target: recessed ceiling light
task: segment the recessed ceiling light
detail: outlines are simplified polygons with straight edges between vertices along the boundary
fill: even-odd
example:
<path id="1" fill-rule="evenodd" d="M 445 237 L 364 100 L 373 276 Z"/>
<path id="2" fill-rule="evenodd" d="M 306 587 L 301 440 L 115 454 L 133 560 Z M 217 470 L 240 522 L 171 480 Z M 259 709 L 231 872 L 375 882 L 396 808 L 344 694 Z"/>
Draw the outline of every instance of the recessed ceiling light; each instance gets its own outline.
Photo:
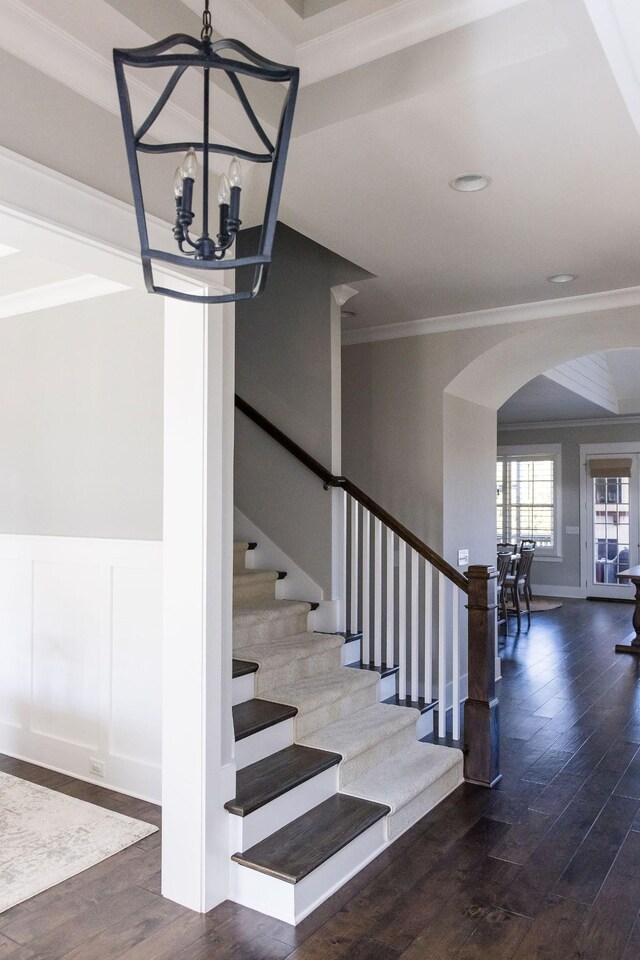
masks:
<path id="1" fill-rule="evenodd" d="M 554 283 L 565 283 L 570 282 L 576 279 L 578 275 L 566 273 L 562 273 L 560 274 L 552 275 L 546 278 L 548 281 Z"/>
<path id="2" fill-rule="evenodd" d="M 470 173 L 455 177 L 449 184 L 452 189 L 461 192 L 473 192 L 481 190 L 489 186 L 492 181 L 490 177 L 485 175 L 474 173 Z"/>
<path id="3" fill-rule="evenodd" d="M 341 312 L 341 318 L 344 319 L 350 319 L 356 316 L 357 315 L 355 311 L 342 309 Z"/>

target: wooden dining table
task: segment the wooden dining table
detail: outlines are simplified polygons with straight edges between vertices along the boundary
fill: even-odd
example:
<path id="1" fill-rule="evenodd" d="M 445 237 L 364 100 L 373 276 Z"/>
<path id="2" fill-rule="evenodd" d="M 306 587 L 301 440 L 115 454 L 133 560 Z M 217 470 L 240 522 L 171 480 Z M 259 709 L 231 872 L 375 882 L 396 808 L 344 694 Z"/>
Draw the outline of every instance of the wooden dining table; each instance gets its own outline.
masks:
<path id="1" fill-rule="evenodd" d="M 618 573 L 617 578 L 622 581 L 628 581 L 635 586 L 635 605 L 632 619 L 632 623 L 635 633 L 630 644 L 616 644 L 615 648 L 615 652 L 620 653 L 628 653 L 633 655 L 640 656 L 640 565 L 636 565 Z"/>

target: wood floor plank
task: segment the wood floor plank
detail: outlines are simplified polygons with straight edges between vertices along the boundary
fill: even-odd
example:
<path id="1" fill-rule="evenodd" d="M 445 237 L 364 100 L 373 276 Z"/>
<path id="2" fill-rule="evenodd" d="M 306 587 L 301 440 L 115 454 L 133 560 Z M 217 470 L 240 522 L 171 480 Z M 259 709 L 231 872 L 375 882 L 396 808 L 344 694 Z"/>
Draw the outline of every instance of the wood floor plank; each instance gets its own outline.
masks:
<path id="1" fill-rule="evenodd" d="M 552 896 L 544 903 L 519 946 L 516 960 L 564 960 L 575 955 L 573 952 L 580 928 L 584 921 L 588 909 L 586 905 L 574 901 Z"/>
<path id="2" fill-rule="evenodd" d="M 588 914 L 578 940 L 578 946 L 587 960 L 621 960 L 640 910 L 640 834 L 631 831 L 622 846 L 615 862 Z"/>
<path id="3" fill-rule="evenodd" d="M 604 806 L 588 834 L 553 889 L 557 895 L 590 904 L 597 895 L 629 831 L 640 806 L 640 801 L 622 797 L 612 796 Z"/>
<path id="4" fill-rule="evenodd" d="M 512 960 L 521 942 L 527 934 L 532 923 L 529 919 L 499 910 L 493 910 L 485 914 L 473 933 L 463 945 L 452 957 L 456 960 L 486 960 L 487 956 L 494 960 Z"/>

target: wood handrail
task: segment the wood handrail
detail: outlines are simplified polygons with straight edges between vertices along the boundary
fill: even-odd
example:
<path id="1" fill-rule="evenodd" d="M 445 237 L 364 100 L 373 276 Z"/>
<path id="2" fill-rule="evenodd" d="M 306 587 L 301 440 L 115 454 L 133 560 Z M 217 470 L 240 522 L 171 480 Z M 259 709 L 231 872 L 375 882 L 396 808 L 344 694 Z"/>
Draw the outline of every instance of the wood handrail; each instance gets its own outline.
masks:
<path id="1" fill-rule="evenodd" d="M 343 489 L 415 551 L 465 593 L 469 591 L 468 579 L 396 519 L 375 501 L 347 478 L 334 475 L 246 401 L 236 394 L 235 399 L 235 407 L 245 415 L 300 462 L 319 477 L 325 485 Z"/>

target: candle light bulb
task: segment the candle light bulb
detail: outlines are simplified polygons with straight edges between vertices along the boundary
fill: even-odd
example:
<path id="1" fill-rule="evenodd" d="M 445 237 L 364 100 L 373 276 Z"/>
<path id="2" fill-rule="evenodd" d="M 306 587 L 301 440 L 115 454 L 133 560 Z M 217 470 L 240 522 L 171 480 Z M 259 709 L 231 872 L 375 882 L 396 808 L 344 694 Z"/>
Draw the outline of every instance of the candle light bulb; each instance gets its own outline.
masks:
<path id="1" fill-rule="evenodd" d="M 183 194 L 183 180 L 182 171 L 181 167 L 178 167 L 175 172 L 174 181 L 174 192 L 176 198 L 181 198 Z"/>
<path id="2" fill-rule="evenodd" d="M 230 164 L 228 178 L 231 187 L 235 187 L 242 188 L 242 173 L 241 166 L 236 156 L 234 157 Z"/>
<path id="3" fill-rule="evenodd" d="M 222 174 L 219 181 L 218 202 L 220 204 L 229 204 L 230 198 L 230 185 L 226 174 Z"/>
<path id="4" fill-rule="evenodd" d="M 193 147 L 190 147 L 186 154 L 182 164 L 181 170 L 183 178 L 189 178 L 194 181 L 197 173 L 198 165 L 197 157 Z"/>

